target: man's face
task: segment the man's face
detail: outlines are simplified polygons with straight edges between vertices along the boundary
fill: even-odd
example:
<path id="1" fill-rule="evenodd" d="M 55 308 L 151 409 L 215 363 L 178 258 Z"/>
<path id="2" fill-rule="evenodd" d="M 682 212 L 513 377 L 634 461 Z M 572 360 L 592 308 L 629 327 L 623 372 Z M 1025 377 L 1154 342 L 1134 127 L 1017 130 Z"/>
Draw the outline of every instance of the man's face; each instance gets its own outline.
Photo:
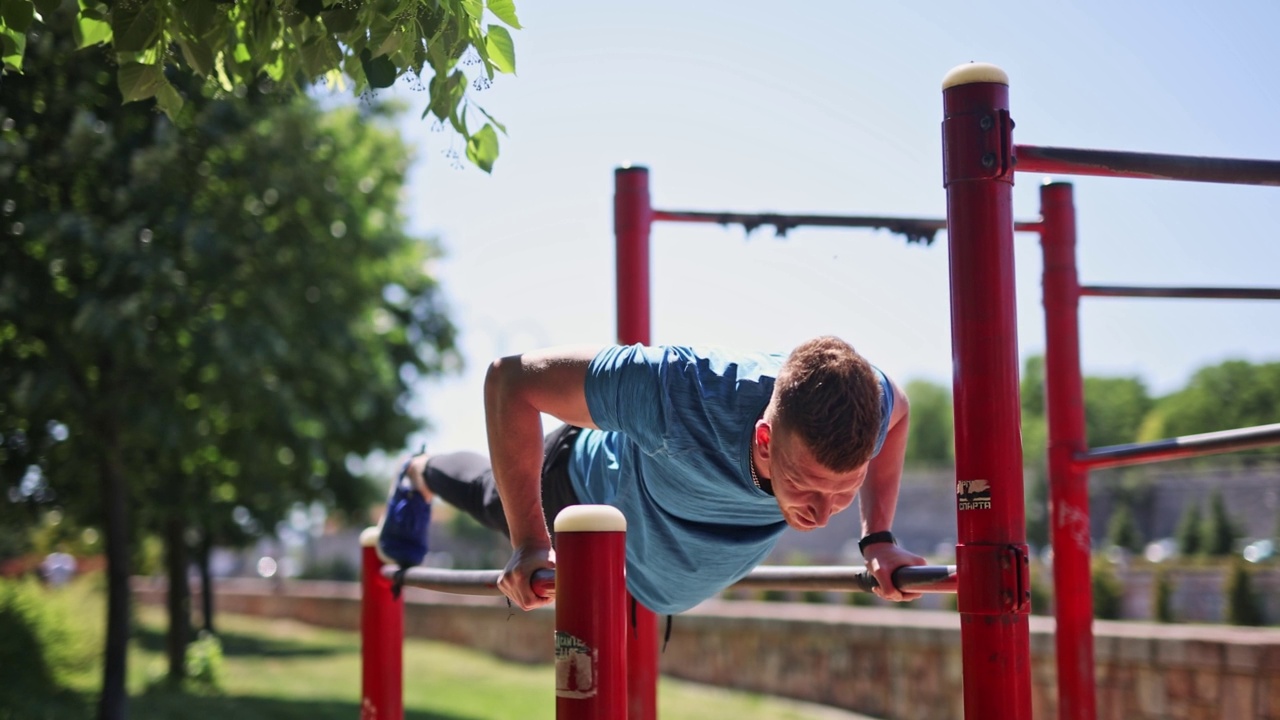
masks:
<path id="1" fill-rule="evenodd" d="M 800 531 L 807 531 L 826 526 L 831 516 L 847 508 L 852 502 L 865 479 L 867 468 L 865 464 L 853 471 L 838 473 L 823 466 L 815 460 L 803 441 L 790 433 L 766 427 L 767 439 L 763 446 L 767 449 L 773 493 L 788 525 Z"/>

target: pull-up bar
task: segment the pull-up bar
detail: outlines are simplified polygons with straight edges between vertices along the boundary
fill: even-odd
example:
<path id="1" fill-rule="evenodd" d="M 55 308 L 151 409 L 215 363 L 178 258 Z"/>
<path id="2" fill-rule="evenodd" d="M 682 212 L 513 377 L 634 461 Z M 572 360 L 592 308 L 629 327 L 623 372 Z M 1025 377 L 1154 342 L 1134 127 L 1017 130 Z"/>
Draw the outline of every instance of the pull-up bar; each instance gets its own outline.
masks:
<path id="1" fill-rule="evenodd" d="M 854 566 L 813 566 L 801 567 L 779 566 L 761 566 L 752 570 L 746 577 L 734 584 L 733 588 L 748 589 L 813 590 L 826 591 L 869 592 L 879 585 L 876 579 L 868 570 Z M 460 570 L 429 568 L 412 568 L 402 573 L 393 566 L 385 566 L 380 570 L 383 577 L 410 586 L 456 594 L 477 595 L 502 595 L 497 585 L 502 570 Z M 956 566 L 945 566 L 904 566 L 894 572 L 893 581 L 898 589 L 929 593 L 956 593 Z M 555 587 L 555 570 L 544 569 L 535 572 L 531 585 L 540 595 Z"/>
<path id="2" fill-rule="evenodd" d="M 1014 145 L 1015 163 L 1018 172 L 1039 172 L 1043 173 L 1188 181 L 1275 186 L 1280 185 L 1280 161 L 1207 157 L 1104 150 Z"/>
<path id="3" fill-rule="evenodd" d="M 1088 469 L 1101 469 L 1142 464 L 1259 448 L 1280 444 L 1280 423 L 1184 436 L 1149 442 L 1100 447 L 1075 456 L 1076 465 Z"/>
<path id="4" fill-rule="evenodd" d="M 1080 296 L 1105 297 L 1210 299 L 1230 299 L 1263 300 L 1280 299 L 1280 289 L 1275 288 L 1181 287 L 1108 286 L 1080 286 Z"/>

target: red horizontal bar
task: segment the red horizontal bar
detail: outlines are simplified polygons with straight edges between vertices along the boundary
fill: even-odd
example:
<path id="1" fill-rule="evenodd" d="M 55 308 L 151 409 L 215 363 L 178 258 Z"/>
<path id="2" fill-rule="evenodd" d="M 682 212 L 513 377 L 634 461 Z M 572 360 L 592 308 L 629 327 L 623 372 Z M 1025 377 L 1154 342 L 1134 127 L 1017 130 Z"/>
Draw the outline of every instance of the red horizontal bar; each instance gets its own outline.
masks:
<path id="1" fill-rule="evenodd" d="M 1107 286 L 1080 286 L 1081 296 L 1106 297 L 1180 298 L 1207 299 L 1280 299 L 1280 288 L 1220 288 Z"/>
<path id="2" fill-rule="evenodd" d="M 1144 443 L 1109 446 L 1090 450 L 1074 458 L 1076 465 L 1090 470 L 1150 463 L 1257 448 L 1280 444 L 1280 423 L 1247 428 L 1184 436 Z"/>
<path id="3" fill-rule="evenodd" d="M 1058 174 L 1118 177 L 1260 185 L 1280 185 L 1280 161 L 1205 157 L 1116 151 L 1015 145 L 1016 171 Z"/>
<path id="4" fill-rule="evenodd" d="M 869 592 L 878 585 L 874 576 L 864 568 L 855 566 L 760 566 L 733 586 L 741 588 Z M 502 570 L 456 570 L 418 567 L 404 571 L 403 585 L 456 594 L 479 595 L 502 595 L 497 586 Z M 955 565 L 947 566 L 904 566 L 894 572 L 894 583 L 900 589 L 929 593 L 955 593 L 957 585 Z M 535 591 L 544 594 L 555 587 L 554 570 L 540 570 L 535 573 L 533 583 Z M 382 568 L 382 576 L 393 579 L 399 568 L 389 565 Z"/>

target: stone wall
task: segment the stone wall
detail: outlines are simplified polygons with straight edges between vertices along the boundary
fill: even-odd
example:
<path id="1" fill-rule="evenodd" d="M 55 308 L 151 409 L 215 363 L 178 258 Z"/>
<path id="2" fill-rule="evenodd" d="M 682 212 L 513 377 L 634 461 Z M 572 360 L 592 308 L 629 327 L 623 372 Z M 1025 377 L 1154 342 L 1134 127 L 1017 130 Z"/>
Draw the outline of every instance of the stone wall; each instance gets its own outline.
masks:
<path id="1" fill-rule="evenodd" d="M 711 684 L 818 702 L 892 720 L 960 720 L 962 716 L 962 674 L 959 617 L 951 612 L 806 604 L 711 601 L 675 618 L 671 641 L 660 659 L 663 674 Z M 1095 625 L 1099 720 L 1232 719 L 1280 720 L 1280 629 L 1098 621 Z M 554 615 L 552 611 L 512 612 L 498 598 L 474 598 L 407 589 L 406 635 L 469 646 L 520 662 L 550 662 Z M 216 595 L 218 612 L 288 618 L 351 631 L 359 628 L 359 587 L 345 583 L 249 581 L 220 582 Z M 1034 718 L 1052 720 L 1056 709 L 1052 618 L 1030 618 Z M 142 602 L 163 603 L 164 585 L 139 580 L 134 591 Z"/>

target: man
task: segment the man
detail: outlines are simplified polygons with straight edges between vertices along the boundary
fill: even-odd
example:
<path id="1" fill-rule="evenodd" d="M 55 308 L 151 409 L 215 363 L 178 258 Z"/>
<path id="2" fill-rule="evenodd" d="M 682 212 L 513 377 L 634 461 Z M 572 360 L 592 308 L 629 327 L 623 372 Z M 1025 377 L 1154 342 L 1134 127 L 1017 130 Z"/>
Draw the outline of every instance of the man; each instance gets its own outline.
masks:
<path id="1" fill-rule="evenodd" d="M 581 503 L 612 504 L 627 518 L 627 586 L 638 601 L 661 615 L 681 612 L 719 593 L 764 560 L 787 525 L 804 532 L 823 526 L 861 494 L 863 556 L 880 585 L 876 594 L 896 602 L 920 596 L 893 588 L 890 574 L 900 566 L 925 564 L 924 559 L 897 547 L 890 532 L 897 500 L 908 427 L 908 401 L 899 388 L 842 340 L 827 336 L 805 342 L 788 355 L 730 352 L 713 348 L 624 346 L 552 349 L 499 359 L 490 366 L 484 385 L 490 460 L 471 452 L 412 458 L 404 474 L 428 502 L 435 494 L 509 536 L 514 551 L 498 586 L 515 603 L 525 610 L 552 602 L 553 595 L 537 595 L 530 584 L 534 571 L 555 566 L 550 520 L 565 506 Z M 566 423 L 543 439 L 542 412 Z"/>

